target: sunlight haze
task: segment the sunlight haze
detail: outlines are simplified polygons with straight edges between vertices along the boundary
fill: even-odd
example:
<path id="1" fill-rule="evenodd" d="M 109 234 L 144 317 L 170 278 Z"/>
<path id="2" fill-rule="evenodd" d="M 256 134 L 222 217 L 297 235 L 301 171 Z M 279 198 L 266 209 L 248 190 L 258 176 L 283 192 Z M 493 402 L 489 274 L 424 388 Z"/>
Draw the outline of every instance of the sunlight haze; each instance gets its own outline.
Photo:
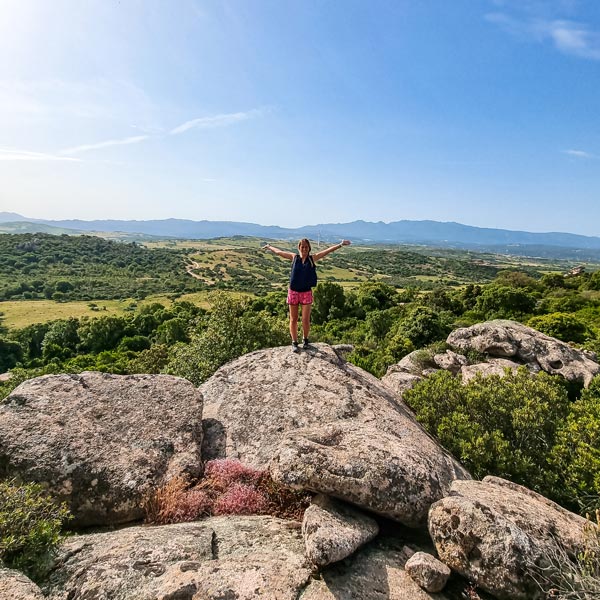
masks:
<path id="1" fill-rule="evenodd" d="M 419 220 L 453 221 L 483 227 L 600 235 L 600 3 L 590 0 L 515 0 L 285 1 L 0 0 L 0 210 L 43 219 L 156 219 L 231 220 L 290 227 L 327 222 Z"/>

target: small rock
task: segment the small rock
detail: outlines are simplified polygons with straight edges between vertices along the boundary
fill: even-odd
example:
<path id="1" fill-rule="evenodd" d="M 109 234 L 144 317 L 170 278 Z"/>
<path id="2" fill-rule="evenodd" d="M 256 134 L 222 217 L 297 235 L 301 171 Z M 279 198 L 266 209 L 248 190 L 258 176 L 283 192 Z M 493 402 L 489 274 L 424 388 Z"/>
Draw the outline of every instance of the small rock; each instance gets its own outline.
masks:
<path id="1" fill-rule="evenodd" d="M 445 586 L 451 573 L 450 568 L 433 556 L 424 552 L 417 552 L 405 563 L 405 569 L 412 579 L 418 583 L 418 585 L 427 591 L 433 593 L 440 592 Z"/>
<path id="2" fill-rule="evenodd" d="M 522 365 L 508 359 L 497 358 L 493 359 L 490 359 L 486 362 L 463 366 L 461 367 L 460 372 L 462 379 L 462 381 L 465 385 L 479 373 L 484 377 L 492 375 L 498 375 L 501 377 L 505 376 L 507 368 L 514 372 Z"/>
<path id="3" fill-rule="evenodd" d="M 450 371 L 454 376 L 460 371 L 461 367 L 466 366 L 468 363 L 467 359 L 464 355 L 458 354 L 448 349 L 445 353 L 434 355 L 433 360 L 434 362 L 439 368 Z"/>
<path id="4" fill-rule="evenodd" d="M 396 369 L 396 365 L 391 365 L 381 380 L 385 385 L 401 396 L 406 391 L 413 388 L 415 384 L 422 380 L 421 376 L 401 371 Z"/>
<path id="5" fill-rule="evenodd" d="M 302 600 L 444 600 L 467 597 L 462 595 L 448 596 L 443 593 L 431 594 L 420 587 L 409 575 L 404 567 L 409 555 L 407 547 L 402 545 L 399 540 L 378 536 L 375 540 L 345 560 L 325 567 L 321 572 L 321 578 L 312 580 L 301 596 Z"/>

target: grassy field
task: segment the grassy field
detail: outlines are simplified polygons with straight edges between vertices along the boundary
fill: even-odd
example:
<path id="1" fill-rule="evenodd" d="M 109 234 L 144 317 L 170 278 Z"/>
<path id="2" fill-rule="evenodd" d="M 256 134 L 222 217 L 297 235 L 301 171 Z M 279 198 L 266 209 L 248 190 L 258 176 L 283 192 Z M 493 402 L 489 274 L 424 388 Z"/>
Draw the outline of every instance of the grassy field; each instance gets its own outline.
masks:
<path id="1" fill-rule="evenodd" d="M 89 317 L 97 317 L 109 315 L 123 315 L 135 308 L 148 304 L 158 302 L 168 307 L 173 303 L 172 299 L 166 295 L 148 296 L 144 301 L 132 299 L 112 300 L 103 300 L 95 302 L 76 301 L 66 302 L 57 302 L 50 300 L 32 300 L 6 301 L 0 303 L 0 313 L 2 313 L 2 324 L 9 328 L 21 328 L 36 323 L 41 323 L 58 319 Z M 215 292 L 207 291 L 181 295 L 176 301 L 188 301 L 204 308 L 210 308 L 210 297 Z M 242 292 L 227 292 L 239 296 L 250 296 Z"/>
<path id="2" fill-rule="evenodd" d="M 3 324 L 10 328 L 20 328 L 35 323 L 40 323 L 52 320 L 73 317 L 96 317 L 104 315 L 117 315 L 125 313 L 128 306 L 132 304 L 133 300 L 104 300 L 96 302 L 97 308 L 92 307 L 93 303 L 81 301 L 65 302 L 57 302 L 50 300 L 33 300 L 5 301 L 0 304 L 0 310 L 3 314 Z"/>

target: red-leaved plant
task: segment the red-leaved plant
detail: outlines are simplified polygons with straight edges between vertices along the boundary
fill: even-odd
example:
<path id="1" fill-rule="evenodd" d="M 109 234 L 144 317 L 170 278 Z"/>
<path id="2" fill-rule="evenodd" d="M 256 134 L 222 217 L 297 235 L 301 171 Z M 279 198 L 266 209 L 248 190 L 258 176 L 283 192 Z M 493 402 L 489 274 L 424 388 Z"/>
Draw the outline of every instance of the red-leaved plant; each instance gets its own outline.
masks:
<path id="1" fill-rule="evenodd" d="M 241 515 L 264 514 L 295 520 L 301 520 L 303 514 L 310 501 L 310 495 L 304 492 L 298 492 L 282 486 L 273 481 L 268 472 L 254 469 L 232 459 L 220 459 L 207 462 L 205 466 L 204 479 L 194 484 L 184 477 L 175 477 L 153 492 L 145 502 L 146 523 L 159 524 L 193 521 L 212 515 Z"/>

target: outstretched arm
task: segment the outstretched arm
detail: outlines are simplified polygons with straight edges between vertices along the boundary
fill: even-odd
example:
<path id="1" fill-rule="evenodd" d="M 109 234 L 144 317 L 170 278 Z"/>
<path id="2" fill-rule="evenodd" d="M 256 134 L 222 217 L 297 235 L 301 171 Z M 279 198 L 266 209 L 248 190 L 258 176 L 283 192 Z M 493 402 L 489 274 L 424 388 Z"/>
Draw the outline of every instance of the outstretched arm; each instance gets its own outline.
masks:
<path id="1" fill-rule="evenodd" d="M 339 243 L 317 253 L 313 255 L 313 259 L 316 261 L 337 250 L 343 246 L 350 245 L 351 242 L 348 240 L 344 240 Z"/>
<path id="2" fill-rule="evenodd" d="M 267 244 L 261 248 L 264 250 L 268 250 L 281 257 L 289 260 L 293 260 L 295 254 L 291 252 L 281 250 L 269 244 Z"/>

